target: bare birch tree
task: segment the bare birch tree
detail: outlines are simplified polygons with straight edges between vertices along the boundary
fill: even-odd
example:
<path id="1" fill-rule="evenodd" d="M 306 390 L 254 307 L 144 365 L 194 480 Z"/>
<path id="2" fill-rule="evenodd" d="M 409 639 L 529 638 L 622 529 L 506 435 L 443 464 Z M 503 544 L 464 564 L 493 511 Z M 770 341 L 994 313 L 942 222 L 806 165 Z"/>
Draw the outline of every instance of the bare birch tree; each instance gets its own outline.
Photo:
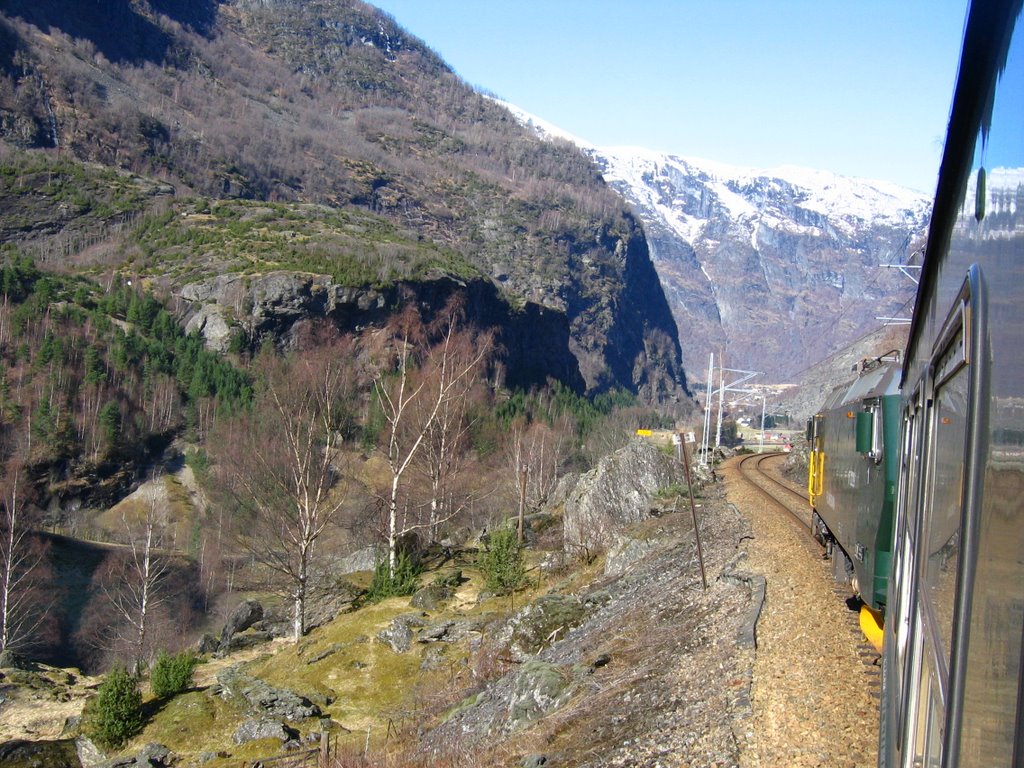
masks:
<path id="1" fill-rule="evenodd" d="M 293 607 L 293 641 L 298 642 L 306 630 L 306 610 L 311 566 L 318 541 L 343 508 L 347 496 L 338 490 L 343 478 L 339 469 L 345 437 L 343 429 L 354 394 L 350 347 L 339 345 L 302 358 L 270 363 L 265 385 L 251 415 L 237 419 L 220 435 L 217 459 L 231 495 L 242 511 L 247 525 L 243 544 L 258 561 L 285 579 Z"/>
<path id="2" fill-rule="evenodd" d="M 469 417 L 469 409 L 476 395 L 484 388 L 479 376 L 468 375 L 451 382 L 448 393 L 443 397 L 433 419 L 429 420 L 419 407 L 416 422 L 426 424 L 425 435 L 417 468 L 427 482 L 429 499 L 426 526 L 432 541 L 437 539 L 440 525 L 456 517 L 474 497 L 460 487 L 459 480 L 468 449 L 467 445 L 473 422 Z M 486 357 L 493 345 L 490 333 L 479 338 L 463 332 L 453 338 L 446 350 L 442 348 L 442 365 L 429 369 L 434 360 L 428 360 L 427 376 L 440 376 L 472 367 L 481 351 Z M 417 406 L 432 407 L 425 399 Z"/>
<path id="3" fill-rule="evenodd" d="M 115 619 L 104 628 L 95 642 L 107 650 L 129 658 L 133 669 L 138 671 L 145 665 L 155 650 L 153 632 L 156 611 L 166 602 L 168 596 L 162 587 L 170 567 L 164 541 L 167 519 L 166 502 L 155 487 L 151 485 L 143 491 L 143 502 L 121 512 L 125 543 L 122 553 L 112 555 L 104 574 L 101 585 Z"/>
<path id="4" fill-rule="evenodd" d="M 0 517 L 0 651 L 19 649 L 31 644 L 35 634 L 46 619 L 49 603 L 41 593 L 45 551 L 33 534 L 27 503 L 26 482 L 23 466 L 17 457 L 9 461 L 3 478 Z"/>
<path id="5" fill-rule="evenodd" d="M 517 502 L 517 537 L 520 545 L 524 538 L 525 518 L 527 510 L 534 511 L 540 508 L 554 489 L 571 444 L 572 426 L 567 416 L 561 416 L 552 428 L 541 422 L 529 422 L 525 419 L 517 419 L 509 430 L 506 454 L 511 475 L 510 479 Z"/>
<path id="6" fill-rule="evenodd" d="M 386 424 L 385 451 L 391 477 L 385 504 L 386 512 L 385 533 L 387 538 L 389 573 L 395 573 L 398 542 L 402 536 L 418 529 L 434 528 L 450 519 L 458 510 L 443 506 L 440 496 L 442 484 L 451 478 L 453 442 L 460 423 L 459 414 L 477 373 L 491 353 L 493 344 L 489 334 L 474 338 L 460 327 L 463 319 L 461 307 L 451 300 L 440 315 L 438 324 L 432 329 L 424 328 L 415 309 L 410 305 L 400 318 L 391 364 L 375 378 L 374 390 Z M 441 466 L 433 471 L 437 474 L 438 491 L 432 492 L 431 513 L 425 521 L 416 519 L 405 510 L 400 511 L 400 488 L 404 475 L 431 439 L 440 437 L 445 448 L 434 456 L 440 458 Z"/>

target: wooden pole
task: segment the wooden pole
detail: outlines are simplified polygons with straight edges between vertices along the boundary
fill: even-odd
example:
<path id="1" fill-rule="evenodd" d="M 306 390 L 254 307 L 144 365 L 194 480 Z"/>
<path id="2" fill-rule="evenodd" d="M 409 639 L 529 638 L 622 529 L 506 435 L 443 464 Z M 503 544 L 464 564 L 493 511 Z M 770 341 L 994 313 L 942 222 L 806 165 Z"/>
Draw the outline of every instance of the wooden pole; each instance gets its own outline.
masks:
<path id="1" fill-rule="evenodd" d="M 707 582 L 698 523 L 696 514 L 687 444 L 685 439 L 685 435 L 679 434 L 680 448 L 688 490 L 689 500 L 694 527 L 697 550 L 702 581 L 703 591 L 707 590 Z"/>

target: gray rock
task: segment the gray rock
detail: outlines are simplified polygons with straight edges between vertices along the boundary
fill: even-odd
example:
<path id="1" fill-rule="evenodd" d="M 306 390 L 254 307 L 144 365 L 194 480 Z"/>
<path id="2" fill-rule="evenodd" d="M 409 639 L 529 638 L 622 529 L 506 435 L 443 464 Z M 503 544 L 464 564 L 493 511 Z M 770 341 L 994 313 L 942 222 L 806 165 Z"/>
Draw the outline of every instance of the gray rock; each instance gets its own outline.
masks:
<path id="1" fill-rule="evenodd" d="M 418 614 L 403 614 L 396 617 L 387 628 L 378 633 L 377 638 L 391 647 L 394 652 L 401 653 L 408 651 L 411 646 L 413 635 L 413 629 L 425 626 L 424 622 Z"/>
<path id="2" fill-rule="evenodd" d="M 175 761 L 176 756 L 164 745 L 156 743 L 147 743 L 135 758 L 138 765 L 167 766 L 172 765 Z"/>
<path id="3" fill-rule="evenodd" d="M 589 609 L 579 598 L 569 595 L 544 595 L 521 610 L 510 619 L 506 628 L 510 653 L 513 659 L 520 661 L 529 660 L 542 649 L 563 638 L 570 630 L 579 625 L 586 619 Z"/>
<path id="4" fill-rule="evenodd" d="M 232 330 L 224 316 L 224 309 L 218 305 L 204 305 L 186 321 L 185 333 L 197 332 L 204 340 L 205 344 L 210 350 L 223 353 L 227 351 L 231 340 Z"/>
<path id="5" fill-rule="evenodd" d="M 613 543 L 609 548 L 605 561 L 604 572 L 605 576 L 616 576 L 625 572 L 647 556 L 658 546 L 656 540 L 639 539 L 626 536 L 614 532 L 610 537 Z"/>
<path id="6" fill-rule="evenodd" d="M 450 643 L 458 642 L 474 631 L 479 630 L 479 623 L 462 620 L 442 620 L 429 624 L 418 632 L 416 638 L 419 643 L 446 642 Z"/>
<path id="7" fill-rule="evenodd" d="M 226 644 L 222 642 L 218 644 L 218 654 L 224 654 L 253 647 L 257 645 L 269 642 L 273 639 L 274 635 L 269 632 L 257 630 L 247 630 L 245 632 L 231 636 Z"/>
<path id="8" fill-rule="evenodd" d="M 236 730 L 233 735 L 234 742 L 239 745 L 252 741 L 272 738 L 277 739 L 284 743 L 299 738 L 299 732 L 278 720 L 263 718 L 252 718 L 244 721 Z"/>
<path id="9" fill-rule="evenodd" d="M 453 596 L 453 591 L 448 587 L 438 584 L 430 584 L 419 589 L 412 597 L 410 601 L 410 606 L 424 610 L 435 610 L 448 600 Z"/>
<path id="10" fill-rule="evenodd" d="M 345 575 L 358 572 L 373 571 L 382 554 L 381 549 L 374 545 L 370 545 L 335 560 L 332 566 L 332 570 L 339 575 Z"/>
<path id="11" fill-rule="evenodd" d="M 86 736 L 82 735 L 75 740 L 75 747 L 79 761 L 84 768 L 92 768 L 98 765 L 107 759 L 105 753 Z"/>
<path id="12" fill-rule="evenodd" d="M 682 472 L 677 461 L 645 440 L 634 439 L 622 449 L 601 459 L 597 467 L 584 475 L 566 499 L 564 515 L 564 546 L 566 553 L 578 557 L 589 558 L 608 548 L 613 542 L 613 534 L 625 526 L 639 521 L 647 516 L 651 499 L 657 491 L 680 481 Z"/>
<path id="13" fill-rule="evenodd" d="M 295 722 L 311 717 L 319 717 L 321 713 L 320 708 L 304 697 L 292 691 L 271 686 L 264 681 L 240 672 L 236 665 L 217 673 L 217 681 L 221 685 L 223 694 L 244 702 L 253 710 L 265 716 L 282 718 L 288 721 Z"/>
<path id="14" fill-rule="evenodd" d="M 219 649 L 224 650 L 228 647 L 234 635 L 251 627 L 263 618 L 264 613 L 262 604 L 254 600 L 246 600 L 239 604 L 229 617 L 221 633 Z"/>
<path id="15" fill-rule="evenodd" d="M 538 660 L 532 660 L 524 663 L 515 677 L 509 707 L 508 728 L 513 731 L 521 729 L 564 704 L 571 695 L 568 681 L 557 666 Z"/>
<path id="16" fill-rule="evenodd" d="M 130 756 L 123 756 L 103 761 L 99 763 L 93 764 L 93 768 L 168 768 L 176 763 L 176 755 L 163 745 L 155 743 L 148 743 L 137 754 Z"/>
<path id="17" fill-rule="evenodd" d="M 328 585 L 316 584 L 316 589 L 312 591 L 307 602 L 306 619 L 306 627 L 307 631 L 324 625 L 334 620 L 340 613 L 351 610 L 353 603 L 366 591 L 345 580 L 339 579 Z M 289 633 L 291 630 L 291 616 L 289 616 Z"/>
<path id="18" fill-rule="evenodd" d="M 201 654 L 211 654 L 215 652 L 219 649 L 219 639 L 209 632 L 203 634 L 197 644 L 197 652 Z"/>

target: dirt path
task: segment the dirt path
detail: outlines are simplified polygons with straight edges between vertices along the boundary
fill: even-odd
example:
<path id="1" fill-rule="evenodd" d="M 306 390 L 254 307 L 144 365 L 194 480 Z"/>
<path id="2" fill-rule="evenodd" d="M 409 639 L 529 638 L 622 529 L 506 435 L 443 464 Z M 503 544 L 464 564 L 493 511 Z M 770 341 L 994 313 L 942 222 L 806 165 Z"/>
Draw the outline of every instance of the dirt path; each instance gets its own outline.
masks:
<path id="1" fill-rule="evenodd" d="M 870 666 L 876 655 L 869 652 L 858 630 L 856 617 L 836 593 L 827 562 L 817 558 L 800 537 L 807 536 L 783 514 L 770 508 L 763 496 L 740 479 L 737 461 L 723 466 L 727 497 L 750 522 L 754 540 L 747 542 L 746 569 L 764 576 L 767 584 L 765 604 L 758 625 L 751 700 L 754 714 L 740 757 L 741 768 L 766 768 L 798 766 L 826 766 L 844 768 L 875 766 L 877 758 L 878 704 L 872 689 L 877 689 L 877 667 Z"/>

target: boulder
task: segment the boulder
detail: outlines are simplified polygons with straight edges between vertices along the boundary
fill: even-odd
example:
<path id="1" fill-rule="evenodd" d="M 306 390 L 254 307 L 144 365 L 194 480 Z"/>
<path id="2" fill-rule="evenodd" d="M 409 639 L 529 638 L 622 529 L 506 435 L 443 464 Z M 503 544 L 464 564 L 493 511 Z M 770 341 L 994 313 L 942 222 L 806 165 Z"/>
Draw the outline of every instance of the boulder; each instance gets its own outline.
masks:
<path id="1" fill-rule="evenodd" d="M 568 679 L 557 666 L 538 660 L 529 660 L 521 666 L 514 679 L 509 707 L 508 729 L 512 731 L 520 730 L 565 703 L 571 695 Z"/>
<path id="2" fill-rule="evenodd" d="M 402 653 L 408 651 L 411 646 L 413 635 L 413 629 L 422 627 L 426 624 L 418 614 L 403 614 L 396 617 L 387 628 L 378 633 L 377 639 L 389 645 L 395 653 Z"/>
<path id="3" fill-rule="evenodd" d="M 564 548 L 568 555 L 590 558 L 607 549 L 613 542 L 613 533 L 648 516 L 651 499 L 659 490 L 681 481 L 683 472 L 676 459 L 645 440 L 637 438 L 618 451 L 601 459 L 597 467 L 584 475 L 566 498 L 564 514 Z"/>
<path id="4" fill-rule="evenodd" d="M 567 632 L 583 623 L 590 610 L 586 604 L 577 597 L 570 595 L 551 594 L 543 596 L 521 610 L 510 619 L 506 628 L 510 653 L 515 661 L 525 661 L 531 658 L 542 649 L 563 638 Z"/>
<path id="5" fill-rule="evenodd" d="M 197 652 L 201 654 L 211 654 L 218 651 L 220 643 L 219 639 L 214 635 L 208 632 L 205 632 L 197 643 Z"/>
<path id="6" fill-rule="evenodd" d="M 278 739 L 283 743 L 298 739 L 299 735 L 298 731 L 287 726 L 279 720 L 264 718 L 251 718 L 244 721 L 235 731 L 233 735 L 234 742 L 239 745 L 252 741 L 264 739 Z"/>
<path id="7" fill-rule="evenodd" d="M 440 607 L 440 605 L 450 599 L 454 594 L 452 589 L 446 586 L 438 584 L 430 584 L 419 589 L 412 597 L 410 601 L 410 606 L 424 610 L 433 611 Z"/>
<path id="8" fill-rule="evenodd" d="M 223 694 L 244 702 L 261 716 L 280 718 L 293 722 L 300 721 L 310 717 L 319 717 L 321 713 L 320 708 L 301 695 L 287 689 L 275 688 L 264 681 L 241 672 L 236 665 L 223 670 L 217 674 L 217 680 L 221 687 Z"/>
<path id="9" fill-rule="evenodd" d="M 163 745 L 155 743 L 148 743 L 137 754 L 113 758 L 93 764 L 93 768 L 168 768 L 176 763 L 176 755 Z"/>
<path id="10" fill-rule="evenodd" d="M 219 646 L 219 650 L 226 650 L 229 646 L 234 635 L 251 627 L 263 618 L 264 613 L 262 604 L 254 600 L 246 600 L 239 604 L 229 617 L 221 633 Z"/>
<path id="11" fill-rule="evenodd" d="M 345 575 L 358 572 L 373 571 L 383 554 L 380 548 L 375 545 L 370 545 L 335 560 L 331 567 L 333 571 L 339 575 Z"/>
<path id="12" fill-rule="evenodd" d="M 100 748 L 90 739 L 84 735 L 80 735 L 74 742 L 78 760 L 83 768 L 92 768 L 106 760 L 106 756 Z"/>
<path id="13" fill-rule="evenodd" d="M 446 642 L 450 643 L 459 641 L 478 628 L 476 623 L 463 620 L 439 620 L 426 626 L 417 633 L 416 640 L 421 643 Z"/>
<path id="14" fill-rule="evenodd" d="M 185 330 L 189 334 L 196 332 L 202 337 L 207 348 L 213 351 L 222 353 L 227 352 L 231 341 L 232 330 L 224 316 L 224 309 L 217 305 L 204 305 L 188 319 Z"/>

